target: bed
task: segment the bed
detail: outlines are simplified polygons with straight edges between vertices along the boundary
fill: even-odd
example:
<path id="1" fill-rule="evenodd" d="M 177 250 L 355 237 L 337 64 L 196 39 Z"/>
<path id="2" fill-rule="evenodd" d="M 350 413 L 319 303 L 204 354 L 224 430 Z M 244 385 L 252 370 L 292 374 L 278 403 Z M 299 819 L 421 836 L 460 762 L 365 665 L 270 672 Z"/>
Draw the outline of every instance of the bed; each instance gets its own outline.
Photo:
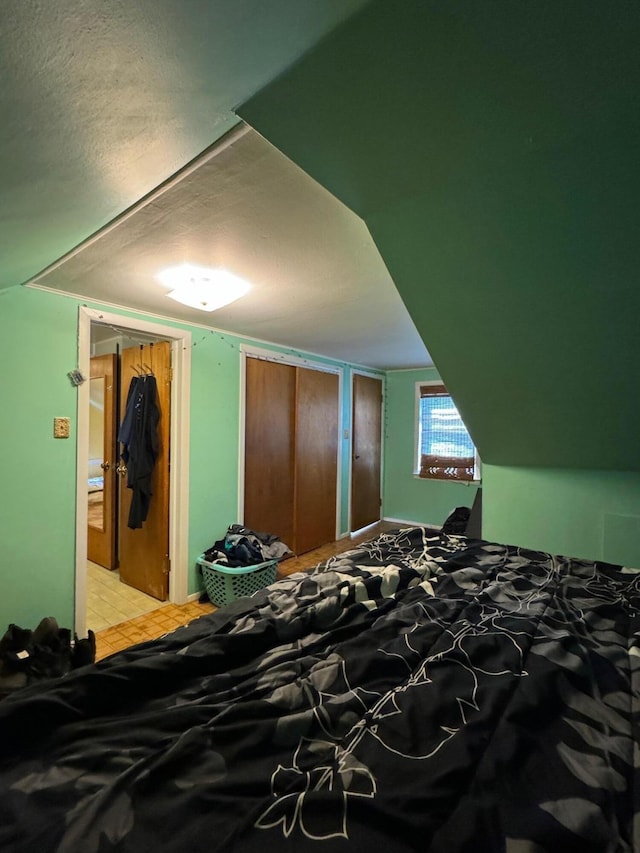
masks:
<path id="1" fill-rule="evenodd" d="M 101 466 L 103 461 L 102 458 L 89 459 L 87 484 L 88 492 L 90 495 L 94 493 L 103 491 L 104 487 L 104 473 Z"/>
<path id="2" fill-rule="evenodd" d="M 526 853 L 639 850 L 638 827 L 639 572 L 416 528 L 395 531 L 328 561 L 312 572 L 295 574 L 156 641 L 145 643 L 55 681 L 30 687 L 0 703 L 0 849 L 4 851 L 262 851 L 447 851 Z"/>

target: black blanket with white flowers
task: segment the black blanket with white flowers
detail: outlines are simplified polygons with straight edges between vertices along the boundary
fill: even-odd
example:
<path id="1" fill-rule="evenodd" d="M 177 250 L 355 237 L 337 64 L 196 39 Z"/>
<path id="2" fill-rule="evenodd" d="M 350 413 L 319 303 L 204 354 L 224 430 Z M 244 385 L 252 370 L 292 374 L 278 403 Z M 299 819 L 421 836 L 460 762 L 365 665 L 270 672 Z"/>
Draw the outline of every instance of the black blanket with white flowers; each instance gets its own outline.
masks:
<path id="1" fill-rule="evenodd" d="M 411 528 L 382 537 L 332 560 L 310 573 L 294 575 L 168 635 L 51 682 L 30 687 L 0 703 L 0 850 L 62 853 L 244 851 L 382 851 L 584 853 L 639 850 L 638 738 L 640 687 L 640 572 Z"/>

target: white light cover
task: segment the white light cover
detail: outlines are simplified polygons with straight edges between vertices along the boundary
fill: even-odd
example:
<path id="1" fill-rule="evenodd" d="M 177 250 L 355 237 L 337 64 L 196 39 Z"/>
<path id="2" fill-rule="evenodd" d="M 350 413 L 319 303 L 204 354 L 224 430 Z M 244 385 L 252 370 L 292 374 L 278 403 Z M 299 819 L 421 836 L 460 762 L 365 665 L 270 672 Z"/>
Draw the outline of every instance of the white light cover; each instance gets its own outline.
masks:
<path id="1" fill-rule="evenodd" d="M 171 298 L 190 307 L 210 312 L 218 309 L 237 300 L 248 292 L 251 287 L 247 282 L 223 269 L 213 269 L 185 263 L 181 265 L 165 269 L 157 277 L 162 283 L 175 288 L 167 294 Z"/>

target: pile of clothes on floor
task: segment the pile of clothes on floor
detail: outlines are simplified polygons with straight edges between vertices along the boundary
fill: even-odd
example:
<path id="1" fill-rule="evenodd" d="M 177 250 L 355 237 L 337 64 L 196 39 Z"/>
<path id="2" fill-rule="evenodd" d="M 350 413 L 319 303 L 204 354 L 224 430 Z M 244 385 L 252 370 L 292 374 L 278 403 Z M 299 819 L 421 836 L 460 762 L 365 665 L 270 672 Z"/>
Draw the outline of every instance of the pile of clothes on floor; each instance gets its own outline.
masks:
<path id="1" fill-rule="evenodd" d="M 280 560 L 293 554 L 289 547 L 275 535 L 256 531 L 238 524 L 233 524 L 228 529 L 223 539 L 218 540 L 203 554 L 205 561 L 223 563 L 232 568 L 253 565 L 271 560 Z"/>
<path id="2" fill-rule="evenodd" d="M 96 647 L 94 634 L 90 629 L 86 639 L 80 639 L 68 629 L 60 628 L 55 618 L 46 616 L 33 631 L 11 623 L 0 641 L 0 699 L 27 685 L 43 679 L 63 676 L 71 670 L 95 662 Z"/>

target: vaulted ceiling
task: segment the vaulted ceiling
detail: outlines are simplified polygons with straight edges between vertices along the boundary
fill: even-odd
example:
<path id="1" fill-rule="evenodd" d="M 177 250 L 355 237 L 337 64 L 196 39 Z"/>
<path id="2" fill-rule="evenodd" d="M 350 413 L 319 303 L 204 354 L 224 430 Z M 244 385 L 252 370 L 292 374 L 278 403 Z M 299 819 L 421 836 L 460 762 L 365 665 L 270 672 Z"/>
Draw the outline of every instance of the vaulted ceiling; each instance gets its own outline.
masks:
<path id="1" fill-rule="evenodd" d="M 329 31 L 363 5 L 363 0 L 305 3 L 294 0 L 179 0 L 112 0 L 57 0 L 53 2 L 3 1 L 0 19 L 0 288 L 23 283 L 124 211 L 195 157 L 238 122 L 233 109 L 286 69 Z"/>
<path id="2" fill-rule="evenodd" d="M 363 220 L 252 130 L 242 126 L 223 137 L 223 141 L 190 168 L 48 272 L 35 278 L 39 285 L 80 296 L 84 300 L 101 300 L 194 323 L 207 323 L 230 332 L 373 367 L 404 367 L 426 363 L 427 353 Z M 158 282 L 158 272 L 187 262 L 230 270 L 253 286 L 248 295 L 209 314 L 166 298 L 171 288 Z"/>
<path id="3" fill-rule="evenodd" d="M 279 75 L 364 4 L 364 0 L 322 0 L 318 2 L 239 0 L 142 0 L 136 3 L 89 0 L 36 3 L 6 0 L 0 15 L 0 288 L 31 282 L 59 291 L 218 328 L 349 361 L 380 367 L 408 367 L 431 363 L 427 351 L 362 220 L 257 134 L 245 134 L 234 108 Z M 171 302 L 155 277 L 164 266 L 182 262 L 226 267 L 255 285 L 246 298 L 213 315 Z"/>

